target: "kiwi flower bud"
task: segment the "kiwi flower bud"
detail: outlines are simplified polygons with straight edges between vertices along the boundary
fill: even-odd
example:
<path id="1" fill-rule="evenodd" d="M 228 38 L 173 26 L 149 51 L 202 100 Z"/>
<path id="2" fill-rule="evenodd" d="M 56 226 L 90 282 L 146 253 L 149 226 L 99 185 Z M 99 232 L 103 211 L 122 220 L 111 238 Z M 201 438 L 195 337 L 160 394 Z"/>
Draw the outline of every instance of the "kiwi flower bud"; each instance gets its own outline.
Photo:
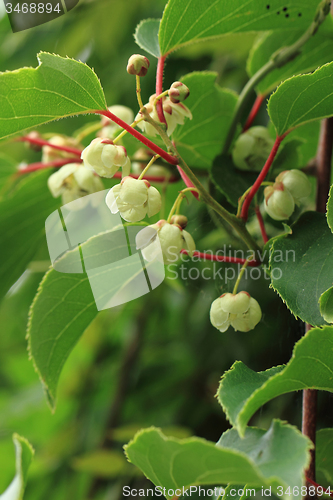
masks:
<path id="1" fill-rule="evenodd" d="M 276 177 L 276 182 L 282 182 L 283 186 L 288 190 L 294 199 L 296 203 L 299 203 L 301 199 L 308 197 L 311 193 L 311 184 L 306 175 L 306 174 L 299 170 L 294 169 L 287 171 L 282 172 Z"/>
<path id="2" fill-rule="evenodd" d="M 264 165 L 269 155 L 275 141 L 271 138 L 267 128 L 260 126 L 255 126 L 240 135 L 234 145 L 232 152 L 233 161 L 236 167 L 242 170 L 249 170 L 260 171 Z"/>
<path id="3" fill-rule="evenodd" d="M 274 186 L 269 186 L 265 188 L 264 192 L 265 200 L 265 209 L 268 214 L 273 219 L 279 221 L 287 219 L 291 216 L 295 208 L 295 204 L 293 196 L 290 194 L 289 190 L 285 188 L 282 182 L 275 182 Z"/>
<path id="4" fill-rule="evenodd" d="M 162 203 L 161 196 L 158 190 L 154 187 L 150 185 L 149 181 L 135 179 L 131 177 L 126 177 L 122 179 L 121 183 L 111 188 L 106 198 L 106 203 L 113 214 L 119 212 L 122 218 L 129 222 L 137 222 L 141 220 L 147 215 L 150 217 L 154 215 L 160 211 Z"/>
<path id="5" fill-rule="evenodd" d="M 146 75 L 150 64 L 149 60 L 146 57 L 139 54 L 134 54 L 129 58 L 127 68 L 127 72 L 132 75 L 136 75 L 142 77 Z"/>
<path id="6" fill-rule="evenodd" d="M 186 85 L 181 82 L 177 81 L 172 84 L 169 90 L 168 94 L 171 102 L 176 103 L 183 102 L 188 97 L 190 93 L 189 89 Z"/>
<path id="7" fill-rule="evenodd" d="M 238 330 L 244 332 L 254 329 L 261 319 L 262 315 L 261 309 L 259 303 L 246 292 L 242 291 L 237 294 L 227 293 L 222 295 L 212 303 L 210 311 L 210 318 L 212 325 L 220 331 L 224 332 L 228 329 L 230 325 L 237 331 Z"/>

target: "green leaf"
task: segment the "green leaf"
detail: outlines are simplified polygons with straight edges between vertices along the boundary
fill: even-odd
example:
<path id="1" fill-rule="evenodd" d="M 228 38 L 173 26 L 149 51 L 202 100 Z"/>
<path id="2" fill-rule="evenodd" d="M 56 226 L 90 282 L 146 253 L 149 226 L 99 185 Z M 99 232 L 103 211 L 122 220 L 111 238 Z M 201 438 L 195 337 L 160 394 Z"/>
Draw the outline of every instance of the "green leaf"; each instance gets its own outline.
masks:
<path id="1" fill-rule="evenodd" d="M 148 479 L 161 488 L 165 488 L 164 494 L 168 500 L 173 497 L 172 490 L 202 485 L 247 484 L 247 488 L 259 486 L 272 487 L 275 492 L 278 485 L 300 485 L 302 480 L 302 472 L 308 461 L 309 441 L 294 428 L 275 420 L 268 431 L 252 428 L 247 428 L 244 439 L 240 439 L 235 430 L 230 430 L 223 434 L 217 445 L 205 440 L 196 437 L 181 440 L 165 437 L 159 429 L 153 428 L 140 431 L 133 440 L 125 448 L 125 452 L 129 460 L 142 470 Z M 271 454 L 276 458 L 272 464 Z M 178 496 L 177 492 L 173 493 Z"/>
<path id="2" fill-rule="evenodd" d="M 123 454 L 119 451 L 115 450 L 109 450 L 99 449 L 74 458 L 71 463 L 72 467 L 77 471 L 89 473 L 97 477 L 106 478 L 113 478 L 118 477 L 125 469 L 126 471 L 128 465 Z"/>
<path id="3" fill-rule="evenodd" d="M 7 154 L 0 153 L 0 162 L 1 166 L 0 171 L 0 200 L 9 187 L 14 181 L 14 179 L 10 177 L 17 172 L 17 162 L 11 158 L 6 155 Z"/>
<path id="4" fill-rule="evenodd" d="M 57 119 L 84 113 L 99 109 L 107 109 L 103 90 L 95 73 L 86 65 L 75 60 L 54 55 L 42 51 L 38 56 L 39 64 L 38 68 L 23 68 L 15 71 L 0 73 L 0 85 L 2 92 L 0 99 L 0 127 L 1 133 L 0 138 L 5 138 L 20 132 Z"/>
<path id="5" fill-rule="evenodd" d="M 332 488 L 333 478 L 333 429 L 331 428 L 319 430 L 316 434 L 316 478 L 322 486 L 325 480 L 326 488 L 329 484 Z"/>
<path id="6" fill-rule="evenodd" d="M 271 280 L 272 286 L 295 316 L 314 326 L 326 324 L 320 312 L 319 303 L 320 296 L 333 285 L 333 236 L 327 225 L 324 214 L 313 212 L 307 212 L 302 215 L 298 221 L 291 226 L 292 234 L 285 237 L 278 238 L 274 241 L 270 258 L 271 274 Z"/>
<path id="7" fill-rule="evenodd" d="M 34 454 L 34 450 L 30 444 L 26 439 L 22 437 L 17 434 L 13 434 L 13 439 L 15 447 L 16 461 L 16 474 L 12 482 L 6 490 L 1 496 L 0 494 L 0 500 L 22 500 L 24 491 L 26 485 L 28 470 Z"/>
<path id="8" fill-rule="evenodd" d="M 236 104 L 237 98 L 235 94 L 229 90 L 219 87 L 215 82 L 217 74 L 212 72 L 193 72 L 181 78 L 181 81 L 189 87 L 190 91 L 190 95 L 185 103 L 190 110 L 193 116 L 192 120 L 186 119 L 185 124 L 177 127 L 173 135 L 173 138 L 181 155 L 191 167 L 200 167 L 209 168 L 217 154 L 221 152 L 230 124 Z"/>
<path id="9" fill-rule="evenodd" d="M 320 302 L 320 311 L 322 315 L 327 323 L 333 323 L 333 287 L 329 289 L 321 295 L 319 302 Z"/>
<path id="10" fill-rule="evenodd" d="M 56 263 L 56 267 L 60 272 L 52 268 L 45 274 L 31 307 L 29 316 L 28 333 L 29 351 L 46 393 L 51 408 L 55 409 L 56 390 L 60 374 L 64 364 L 70 353 L 81 336 L 97 314 L 96 304 L 103 302 L 104 306 L 99 309 L 113 306 L 108 303 L 122 293 L 126 294 L 131 283 L 133 287 L 142 286 L 142 283 L 133 281 L 144 273 L 142 265 L 138 258 L 131 259 L 131 255 L 136 253 L 135 237 L 138 231 L 138 226 L 127 227 L 127 237 L 121 224 L 108 231 L 92 237 L 79 246 L 67 252 Z M 77 274 L 82 267 L 81 258 L 81 252 L 84 259 L 84 266 L 88 274 L 84 272 Z M 122 240 L 114 237 L 113 231 L 119 232 L 124 233 Z M 125 300 L 113 305 L 123 304 Z M 132 300 L 131 296 L 127 301 Z"/>
<path id="11" fill-rule="evenodd" d="M 281 394 L 311 388 L 333 392 L 333 338 L 333 327 L 326 326 L 321 329 L 317 328 L 312 329 L 299 341 L 295 345 L 292 356 L 288 364 L 271 368 L 263 372 L 255 372 L 239 361 L 235 362 L 231 369 L 223 375 L 218 391 L 218 398 L 230 422 L 237 428 L 241 435 L 244 435 L 247 423 L 254 413 L 267 402 Z"/>
<path id="12" fill-rule="evenodd" d="M 143 49 L 154 56 L 154 57 L 159 58 L 161 54 L 159 44 L 158 35 L 160 24 L 160 19 L 147 19 L 141 21 L 137 27 L 134 35 L 135 41 L 139 47 Z"/>
<path id="13" fill-rule="evenodd" d="M 217 188 L 227 199 L 229 203 L 236 207 L 238 206 L 238 200 L 244 193 L 254 182 L 259 174 L 252 172 L 248 172 L 242 171 L 234 167 L 232 160 L 229 156 L 225 155 L 217 157 L 213 164 L 211 172 L 211 178 Z"/>
<path id="14" fill-rule="evenodd" d="M 331 83 L 333 76 L 333 61 L 321 67 L 311 74 L 295 76 L 287 80 L 279 86 L 275 93 L 270 98 L 268 104 L 268 112 L 279 136 L 301 125 L 315 120 L 319 120 L 333 115 L 333 94 L 331 88 Z"/>
<path id="15" fill-rule="evenodd" d="M 330 228 L 333 233 L 333 184 L 330 189 L 329 200 L 328 198 L 327 209 L 327 221 Z"/>
<path id="16" fill-rule="evenodd" d="M 58 201 L 53 198 L 50 193 L 47 186 L 47 179 L 49 175 L 49 171 L 44 171 L 32 174 L 29 174 L 22 180 L 11 194 L 0 202 L 0 229 L 2 242 L 0 268 L 0 298 L 2 298 L 25 270 L 28 264 L 31 260 L 45 237 L 45 221 L 48 216 L 58 205 Z"/>
<path id="17" fill-rule="evenodd" d="M 265 95 L 272 91 L 278 85 L 282 82 L 295 75 L 307 73 L 331 61 L 332 61 L 333 45 L 333 39 L 332 35 L 333 29 L 333 20 L 329 15 L 324 24 L 316 35 L 311 37 L 303 47 L 300 55 L 280 68 L 278 68 L 269 73 L 256 87 L 258 93 Z M 253 47 L 247 65 L 247 69 L 250 76 L 252 76 L 265 65 L 276 51 L 283 47 L 290 46 L 300 38 L 304 31 L 300 30 L 298 31 L 291 31 L 269 32 L 262 35 Z M 323 28 L 332 33 L 330 37 L 321 35 Z"/>
<path id="18" fill-rule="evenodd" d="M 278 0 L 249 0 L 245 2 L 241 0 L 235 0 L 231 2 L 227 0 L 211 0 L 207 3 L 200 0 L 189 0 L 184 4 L 184 0 L 169 0 L 162 17 L 159 34 L 161 54 L 165 55 L 179 48 L 194 42 L 212 39 L 228 33 L 233 33 L 274 30 L 304 30 L 312 23 L 319 1 L 305 0 L 301 3 L 289 2 Z M 282 10 L 287 7 L 287 11 Z"/>

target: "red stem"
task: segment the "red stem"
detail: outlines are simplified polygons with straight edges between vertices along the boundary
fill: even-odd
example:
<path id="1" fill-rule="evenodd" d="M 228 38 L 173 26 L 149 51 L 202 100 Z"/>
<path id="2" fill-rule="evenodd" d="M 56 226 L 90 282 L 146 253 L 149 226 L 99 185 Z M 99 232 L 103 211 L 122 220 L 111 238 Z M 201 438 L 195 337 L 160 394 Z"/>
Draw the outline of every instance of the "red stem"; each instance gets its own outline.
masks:
<path id="1" fill-rule="evenodd" d="M 53 144 L 48 141 L 42 139 L 29 137 L 30 136 L 24 136 L 19 138 L 16 140 L 23 142 L 29 142 L 29 143 L 41 146 L 48 146 L 55 149 L 66 152 L 76 155 L 81 156 L 82 151 L 78 149 L 64 146 L 60 146 Z"/>
<path id="2" fill-rule="evenodd" d="M 167 56 L 162 56 L 158 58 L 158 60 L 156 78 L 156 96 L 160 95 L 163 91 L 163 79 L 164 65 L 166 57 Z M 159 120 L 161 123 L 165 123 L 167 125 L 163 110 L 162 99 L 160 99 L 157 103 L 156 108 Z"/>
<path id="3" fill-rule="evenodd" d="M 320 485 L 311 479 L 306 476 L 305 478 L 307 482 L 311 484 L 317 488 L 323 488 L 324 493 L 325 492 L 328 488 L 326 488 Z M 325 493 L 326 494 L 330 496 L 332 499 L 333 497 L 333 492 L 329 493 Z"/>
<path id="4" fill-rule="evenodd" d="M 259 94 L 256 99 L 251 110 L 243 129 L 242 133 L 243 133 L 248 130 L 251 126 L 255 118 L 259 111 L 262 104 L 265 99 L 266 96 Z"/>
<path id="5" fill-rule="evenodd" d="M 20 168 L 17 173 L 19 175 L 29 173 L 40 170 L 48 168 L 59 168 L 66 164 L 74 162 L 75 163 L 82 163 L 82 159 L 72 158 L 67 158 L 62 160 L 56 160 L 49 162 L 38 162 L 30 164 L 28 166 Z M 144 179 L 151 182 L 162 183 L 166 181 L 170 183 L 174 183 L 179 181 L 179 177 L 171 176 L 170 178 L 158 176 L 153 176 L 145 175 Z M 122 173 L 119 171 L 114 174 L 113 178 L 122 178 Z M 140 174 L 130 174 L 130 176 L 136 179 L 138 178 Z"/>
<path id="6" fill-rule="evenodd" d="M 176 165 L 178 161 L 177 158 L 169 154 L 151 141 L 135 129 L 119 118 L 108 110 L 94 110 L 93 113 L 103 115 L 110 119 L 116 123 L 123 128 L 137 139 L 154 152 L 159 155 L 169 163 L 173 165 Z"/>
<path id="7" fill-rule="evenodd" d="M 191 191 L 191 192 L 195 197 L 198 201 L 199 199 L 199 195 L 193 183 L 192 182 L 179 165 L 177 165 L 177 168 L 179 172 L 182 179 L 187 187 L 191 187 L 195 188 L 195 190 Z"/>
<path id="8" fill-rule="evenodd" d="M 40 170 L 48 168 L 59 168 L 66 164 L 73 163 L 81 163 L 82 161 L 79 157 L 79 159 L 75 157 L 76 158 L 69 158 L 47 162 L 40 162 L 32 163 L 30 164 L 25 167 L 20 167 L 17 173 L 18 175 L 29 173 Z"/>
<path id="9" fill-rule="evenodd" d="M 241 214 L 241 218 L 246 222 L 248 218 L 248 213 L 249 207 L 255 195 L 259 189 L 262 183 L 266 177 L 273 162 L 278 151 L 280 145 L 282 141 L 287 134 L 287 133 L 281 136 L 277 136 L 274 144 L 270 154 L 263 168 L 252 187 L 249 193 L 245 199 L 242 207 Z"/>
<path id="10" fill-rule="evenodd" d="M 246 259 L 239 258 L 226 256 L 222 256 L 204 253 L 198 251 L 194 251 L 192 255 L 206 260 L 207 260 L 219 262 L 225 262 L 230 263 L 239 264 L 243 265 L 246 261 Z M 253 267 L 257 267 L 261 265 L 261 261 L 253 260 L 248 263 L 248 266 Z M 188 251 L 187 251 L 183 249 L 180 253 L 188 255 Z"/>
<path id="11" fill-rule="evenodd" d="M 263 240 L 265 244 L 268 242 L 269 238 L 268 238 L 264 223 L 264 222 L 259 206 L 255 206 L 255 211 L 259 224 Z"/>

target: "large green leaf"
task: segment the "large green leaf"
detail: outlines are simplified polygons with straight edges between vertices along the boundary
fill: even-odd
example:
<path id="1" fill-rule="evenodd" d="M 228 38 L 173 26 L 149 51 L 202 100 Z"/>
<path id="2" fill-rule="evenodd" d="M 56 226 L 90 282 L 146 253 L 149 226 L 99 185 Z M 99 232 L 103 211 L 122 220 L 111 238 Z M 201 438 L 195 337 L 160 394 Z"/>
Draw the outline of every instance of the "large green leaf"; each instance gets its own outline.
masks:
<path id="1" fill-rule="evenodd" d="M 16 461 L 16 473 L 14 478 L 12 482 L 6 490 L 1 496 L 0 494 L 0 500 L 22 500 L 25 487 L 27 479 L 28 470 L 34 454 L 34 451 L 30 444 L 26 439 L 22 437 L 17 434 L 13 434 L 13 439 L 15 447 Z"/>
<path id="2" fill-rule="evenodd" d="M 126 235 L 122 223 L 109 231 L 104 232 L 90 238 L 82 244 L 64 254 L 55 264 L 56 270 L 52 268 L 44 276 L 30 310 L 28 332 L 29 351 L 41 380 L 51 407 L 55 408 L 56 391 L 60 373 L 65 362 L 76 343 L 97 314 L 97 304 L 102 304 L 101 309 L 112 307 L 111 302 L 113 298 L 123 299 L 112 305 L 122 304 L 148 292 L 149 290 L 145 277 L 144 282 L 148 290 L 143 290 L 141 279 L 151 263 L 143 269 L 139 254 L 133 255 L 136 251 L 135 237 L 138 231 L 137 226 L 127 228 Z M 128 296 L 128 290 L 131 286 L 135 292 L 140 286 L 140 294 Z M 87 272 L 82 272 L 81 253 L 84 261 L 84 268 Z M 151 287 L 154 288 L 163 280 L 164 274 L 158 283 Z"/>
<path id="3" fill-rule="evenodd" d="M 302 320 L 314 326 L 326 324 L 320 312 L 319 301 L 321 294 L 333 286 L 333 236 L 327 225 L 324 214 L 309 212 L 303 214 L 296 223 L 292 225 L 292 233 L 286 237 L 277 238 L 272 245 L 272 251 L 270 259 L 272 288 L 278 293 L 291 311 Z"/>
<path id="4" fill-rule="evenodd" d="M 320 311 L 322 315 L 326 322 L 331 323 L 333 323 L 333 287 L 330 288 L 321 295 L 319 302 L 320 304 Z"/>
<path id="5" fill-rule="evenodd" d="M 194 72 L 183 77 L 181 81 L 189 87 L 190 91 L 190 95 L 185 103 L 190 110 L 193 116 L 192 120 L 186 119 L 184 126 L 178 126 L 173 135 L 175 142 L 180 153 L 189 165 L 195 167 L 202 167 L 209 168 L 213 160 L 220 152 L 227 134 L 237 100 L 236 95 L 229 90 L 221 88 L 215 83 L 216 77 L 216 73 L 210 72 Z"/>
<path id="6" fill-rule="evenodd" d="M 45 220 L 50 213 L 58 206 L 58 201 L 53 198 L 50 193 L 47 186 L 47 179 L 50 172 L 43 171 L 33 174 L 29 174 L 22 180 L 14 191 L 8 197 L 0 201 L 0 222 L 1 244 L 0 279 L 0 299 L 22 274 L 33 257 L 45 236 Z"/>
<path id="7" fill-rule="evenodd" d="M 244 435 L 247 423 L 253 414 L 268 401 L 282 394 L 309 388 L 314 388 L 333 392 L 333 327 L 313 328 L 295 345 L 292 356 L 288 364 L 274 367 L 263 372 L 255 372 L 239 361 L 235 362 L 231 369 L 223 375 L 218 391 L 218 398 L 230 422 L 237 428 L 241 435 Z"/>
<path id="8" fill-rule="evenodd" d="M 331 61 L 333 57 L 333 22 L 331 16 L 329 16 L 319 31 L 319 33 L 309 39 L 302 49 L 301 54 L 291 61 L 281 67 L 274 70 L 267 75 L 264 79 L 260 81 L 256 88 L 259 93 L 265 95 L 274 89 L 278 84 L 295 75 L 302 73 L 307 73 Z M 292 45 L 295 41 L 301 37 L 303 31 L 281 31 L 279 32 L 269 32 L 262 35 L 252 49 L 247 65 L 247 69 L 250 76 L 252 76 L 265 65 L 273 54 L 280 48 Z M 331 31 L 331 37 L 321 35 L 322 28 Z"/>
<path id="9" fill-rule="evenodd" d="M 263 0 L 232 0 L 211 0 L 203 2 L 202 0 L 187 0 L 184 4 L 184 0 L 169 0 L 164 12 L 161 22 L 159 34 L 159 39 L 162 56 L 183 46 L 194 42 L 212 39 L 227 33 L 235 33 L 255 31 L 278 30 L 295 30 L 306 29 L 313 20 L 319 2 L 312 0 L 297 1 Z"/>
<path id="10" fill-rule="evenodd" d="M 330 190 L 329 199 L 327 205 L 327 218 L 328 224 L 331 229 L 332 233 L 333 231 L 333 185 L 332 185 Z"/>
<path id="11" fill-rule="evenodd" d="M 38 68 L 24 68 L 15 71 L 0 73 L 0 86 L 2 90 L 0 98 L 0 138 L 5 138 L 17 133 L 60 118 L 76 115 L 99 109 L 107 109 L 103 90 L 95 73 L 86 65 L 75 60 L 41 52 L 38 56 L 39 64 Z"/>
<path id="12" fill-rule="evenodd" d="M 136 29 L 134 37 L 136 42 L 138 46 L 154 56 L 154 57 L 159 58 L 160 56 L 160 50 L 158 38 L 158 34 L 160 23 L 160 19 L 147 19 L 140 22 Z"/>
<path id="13" fill-rule="evenodd" d="M 303 470 L 308 461 L 309 441 L 294 428 L 275 420 L 268 431 L 252 428 L 247 428 L 244 439 L 240 439 L 236 430 L 230 430 L 223 434 L 216 446 L 211 442 L 196 437 L 181 440 L 165 437 L 159 429 L 153 428 L 141 431 L 134 438 L 125 448 L 128 459 L 143 471 L 147 478 L 160 488 L 167 499 L 171 499 L 174 495 L 180 496 L 175 490 L 202 485 L 247 484 L 247 488 L 259 486 L 271 487 L 275 492 L 278 485 L 292 486 L 301 485 Z M 275 457 L 272 463 L 271 454 Z"/>
<path id="14" fill-rule="evenodd" d="M 316 478 L 319 484 L 326 486 L 326 488 L 329 484 L 332 488 L 333 478 L 333 428 L 328 428 L 319 430 L 316 434 Z M 325 484 L 322 483 L 325 481 Z"/>
<path id="15" fill-rule="evenodd" d="M 333 61 L 321 67 L 311 74 L 295 76 L 282 83 L 270 98 L 268 104 L 268 112 L 279 136 L 301 125 L 315 120 L 319 120 L 333 115 L 333 95 L 331 85 L 333 74 Z"/>

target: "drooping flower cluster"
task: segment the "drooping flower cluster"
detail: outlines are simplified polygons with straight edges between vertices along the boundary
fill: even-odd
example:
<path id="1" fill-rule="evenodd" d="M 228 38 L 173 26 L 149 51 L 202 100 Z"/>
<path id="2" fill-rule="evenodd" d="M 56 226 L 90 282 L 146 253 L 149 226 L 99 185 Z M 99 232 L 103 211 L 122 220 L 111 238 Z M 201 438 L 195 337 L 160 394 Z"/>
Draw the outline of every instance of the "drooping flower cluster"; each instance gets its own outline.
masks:
<path id="1" fill-rule="evenodd" d="M 122 168 L 123 177 L 128 176 L 130 172 L 131 163 L 127 155 L 126 149 L 122 146 L 114 145 L 111 140 L 99 138 L 95 138 L 82 152 L 81 157 L 86 168 L 94 171 L 102 177 L 108 178 L 112 178 L 119 168 Z"/>
<path id="2" fill-rule="evenodd" d="M 195 243 L 191 235 L 186 231 L 178 223 L 169 223 L 165 220 L 160 220 L 159 222 L 145 228 L 138 233 L 136 241 L 137 249 L 140 249 L 145 260 L 150 262 L 160 255 L 160 249 L 162 250 L 163 260 L 165 265 L 175 263 L 179 258 L 181 250 L 186 250 L 189 256 L 192 257 L 195 250 Z M 187 220 L 183 215 L 183 220 Z"/>
<path id="3" fill-rule="evenodd" d="M 163 112 L 167 123 L 167 134 L 170 136 L 174 131 L 178 124 L 183 125 L 186 118 L 192 119 L 192 115 L 189 109 L 181 102 L 176 103 L 171 101 L 169 97 L 164 96 L 162 99 Z M 159 118 L 157 112 L 155 102 L 156 94 L 153 93 L 145 107 L 151 117 L 154 121 L 159 122 Z M 149 136 L 154 137 L 158 134 L 153 125 L 145 121 L 138 122 L 138 127 Z M 143 116 L 139 112 L 135 118 L 136 121 Z"/>
<path id="4" fill-rule="evenodd" d="M 295 210 L 295 204 L 299 204 L 303 199 L 310 195 L 311 191 L 311 185 L 306 175 L 302 171 L 294 169 L 295 170 L 285 171 L 281 173 L 276 177 L 274 185 L 266 187 L 264 191 L 265 201 L 265 210 L 274 220 L 284 220 L 289 218 Z"/>
<path id="5" fill-rule="evenodd" d="M 56 198 L 62 196 L 63 205 L 80 198 L 82 198 L 89 194 L 91 194 L 103 190 L 104 187 L 101 180 L 90 171 L 80 164 L 76 163 L 72 163 L 70 164 L 66 164 L 48 178 L 48 186 L 51 192 L 52 196 Z M 84 204 L 81 203 L 77 208 L 82 208 Z"/>
<path id="6" fill-rule="evenodd" d="M 150 217 L 154 215 L 160 211 L 162 203 L 161 196 L 158 190 L 154 187 L 150 185 L 149 181 L 135 179 L 131 177 L 126 177 L 122 179 L 121 183 L 111 188 L 106 198 L 106 203 L 113 214 L 119 212 L 122 218 L 129 222 L 137 222 L 141 220 L 147 215 Z"/>
<path id="7" fill-rule="evenodd" d="M 224 332 L 228 329 L 230 325 L 237 331 L 238 330 L 244 332 L 254 329 L 261 319 L 262 315 L 261 309 L 257 301 L 244 291 L 242 291 L 237 294 L 227 293 L 223 294 L 212 303 L 210 311 L 210 318 L 212 325 L 220 331 Z"/>

